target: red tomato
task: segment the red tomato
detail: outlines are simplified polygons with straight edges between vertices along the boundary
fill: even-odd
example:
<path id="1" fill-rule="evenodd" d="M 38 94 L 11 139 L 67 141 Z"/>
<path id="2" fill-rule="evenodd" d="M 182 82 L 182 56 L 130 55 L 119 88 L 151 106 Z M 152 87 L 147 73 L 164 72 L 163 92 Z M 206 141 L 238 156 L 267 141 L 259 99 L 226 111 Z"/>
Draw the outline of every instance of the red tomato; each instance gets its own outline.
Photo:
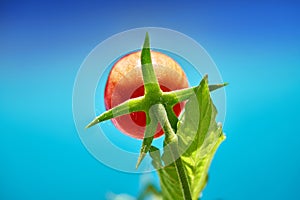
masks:
<path id="1" fill-rule="evenodd" d="M 105 105 L 107 110 L 110 109 L 131 98 L 138 97 L 144 95 L 144 89 L 140 59 L 141 51 L 137 51 L 126 55 L 117 61 L 110 72 L 105 89 Z M 188 82 L 184 72 L 177 62 L 170 57 L 160 52 L 151 51 L 152 62 L 160 87 L 164 91 L 171 91 L 186 88 L 188 87 Z M 143 139 L 146 122 L 146 116 L 144 112 L 136 112 L 129 114 L 112 119 L 113 124 L 123 133 L 138 139 Z M 179 103 L 172 108 L 178 117 L 185 103 Z M 154 136 L 155 138 L 163 135 L 163 131 L 159 125 Z"/>

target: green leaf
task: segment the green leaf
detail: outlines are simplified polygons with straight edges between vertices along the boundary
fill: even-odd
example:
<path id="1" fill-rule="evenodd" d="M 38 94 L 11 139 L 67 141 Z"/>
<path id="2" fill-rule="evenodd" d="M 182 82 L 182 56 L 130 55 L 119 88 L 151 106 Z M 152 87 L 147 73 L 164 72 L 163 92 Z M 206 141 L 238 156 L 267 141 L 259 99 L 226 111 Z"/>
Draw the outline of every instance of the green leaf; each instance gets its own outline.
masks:
<path id="1" fill-rule="evenodd" d="M 178 140 L 178 149 L 181 156 L 175 161 L 170 161 L 170 151 L 165 147 L 162 159 L 166 165 L 162 168 L 158 169 L 161 184 L 163 199 L 168 200 L 176 199 L 177 200 L 185 200 L 182 190 L 183 185 L 182 185 L 176 165 L 180 160 L 188 180 L 188 186 L 191 192 L 192 198 L 194 200 L 198 199 L 201 192 L 205 186 L 207 179 L 208 168 L 218 147 L 225 138 L 225 137 L 222 131 L 222 127 L 216 123 L 215 119 L 217 112 L 215 107 L 211 99 L 208 85 L 207 76 L 205 76 L 201 82 L 194 95 L 190 97 L 185 107 L 185 111 L 181 119 L 178 124 L 177 132 Z"/>

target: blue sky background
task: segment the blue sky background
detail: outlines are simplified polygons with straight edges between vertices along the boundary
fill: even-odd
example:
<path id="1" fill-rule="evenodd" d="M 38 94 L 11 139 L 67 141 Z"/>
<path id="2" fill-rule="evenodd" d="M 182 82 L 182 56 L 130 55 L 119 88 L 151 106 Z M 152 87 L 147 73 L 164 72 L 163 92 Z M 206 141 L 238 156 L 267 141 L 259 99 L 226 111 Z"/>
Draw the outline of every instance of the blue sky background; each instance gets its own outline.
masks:
<path id="1" fill-rule="evenodd" d="M 226 89 L 227 97 L 227 113 L 224 128 L 228 138 L 220 147 L 210 169 L 210 180 L 204 192 L 204 200 L 217 200 L 283 199 L 296 200 L 300 199 L 299 187 L 300 183 L 300 135 L 299 131 L 300 109 L 300 4 L 296 1 L 228 1 L 224 2 L 212 1 L 150 1 L 146 2 L 116 1 L 11 1 L 5 0 L 0 2 L 0 186 L 0 199 L 6 200 L 63 199 L 104 199 L 107 192 L 126 193 L 136 196 L 140 189 L 140 176 L 116 171 L 105 166 L 93 158 L 82 145 L 76 131 L 72 114 L 72 90 L 77 71 L 86 56 L 99 43 L 114 34 L 133 28 L 148 26 L 164 27 L 179 31 L 193 38 L 205 48 L 218 66 L 224 80 L 231 83 Z"/>

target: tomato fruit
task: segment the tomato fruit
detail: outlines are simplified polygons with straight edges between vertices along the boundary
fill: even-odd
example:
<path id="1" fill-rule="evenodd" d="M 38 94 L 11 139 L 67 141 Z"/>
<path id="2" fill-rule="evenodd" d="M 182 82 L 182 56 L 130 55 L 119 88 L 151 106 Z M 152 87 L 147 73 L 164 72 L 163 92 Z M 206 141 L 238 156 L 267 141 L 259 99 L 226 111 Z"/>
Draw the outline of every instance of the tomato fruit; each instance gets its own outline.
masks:
<path id="1" fill-rule="evenodd" d="M 131 98 L 139 97 L 144 95 L 144 86 L 143 82 L 140 57 L 141 55 L 141 51 L 137 51 L 126 55 L 121 58 L 115 63 L 110 72 L 105 88 L 105 106 L 107 110 L 110 109 Z M 165 54 L 155 51 L 151 51 L 152 64 L 158 81 L 160 86 L 161 90 L 165 92 L 186 88 L 188 87 L 188 82 L 184 72 L 177 62 Z M 140 139 L 143 139 L 146 122 L 146 113 L 142 112 L 135 112 L 112 119 L 113 124 L 123 133 L 132 137 Z M 185 103 L 178 103 L 173 108 L 174 112 L 178 117 Z M 163 131 L 159 125 L 154 136 L 155 138 L 163 135 Z"/>

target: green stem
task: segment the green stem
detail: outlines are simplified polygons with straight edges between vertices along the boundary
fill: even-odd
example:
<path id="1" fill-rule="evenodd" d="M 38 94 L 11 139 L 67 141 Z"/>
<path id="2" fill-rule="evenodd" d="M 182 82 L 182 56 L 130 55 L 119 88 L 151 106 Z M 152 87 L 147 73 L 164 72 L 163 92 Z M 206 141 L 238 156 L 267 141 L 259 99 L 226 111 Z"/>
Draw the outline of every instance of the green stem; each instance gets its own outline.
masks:
<path id="1" fill-rule="evenodd" d="M 153 112 L 156 117 L 156 118 L 160 123 L 165 133 L 165 143 L 170 149 L 171 157 L 171 159 L 176 161 L 174 163 L 176 170 L 177 174 L 179 178 L 181 185 L 183 196 L 185 200 L 192 200 L 192 197 L 190 188 L 185 170 L 184 170 L 181 158 L 179 154 L 178 147 L 178 138 L 176 134 L 175 134 L 169 121 L 167 115 L 166 111 L 163 105 L 161 104 L 156 104 L 151 107 L 150 112 Z"/>
<path id="2" fill-rule="evenodd" d="M 184 197 L 185 200 L 192 200 L 192 198 L 189 184 L 187 179 L 186 174 L 183 167 L 182 161 L 180 157 L 178 152 L 178 148 L 176 144 L 176 147 L 171 147 L 171 150 L 173 153 L 174 154 L 176 153 L 178 155 L 174 155 L 172 156 L 176 159 L 177 156 L 178 158 L 179 159 L 175 160 L 175 164 L 176 170 L 180 179 L 181 184 Z"/>

